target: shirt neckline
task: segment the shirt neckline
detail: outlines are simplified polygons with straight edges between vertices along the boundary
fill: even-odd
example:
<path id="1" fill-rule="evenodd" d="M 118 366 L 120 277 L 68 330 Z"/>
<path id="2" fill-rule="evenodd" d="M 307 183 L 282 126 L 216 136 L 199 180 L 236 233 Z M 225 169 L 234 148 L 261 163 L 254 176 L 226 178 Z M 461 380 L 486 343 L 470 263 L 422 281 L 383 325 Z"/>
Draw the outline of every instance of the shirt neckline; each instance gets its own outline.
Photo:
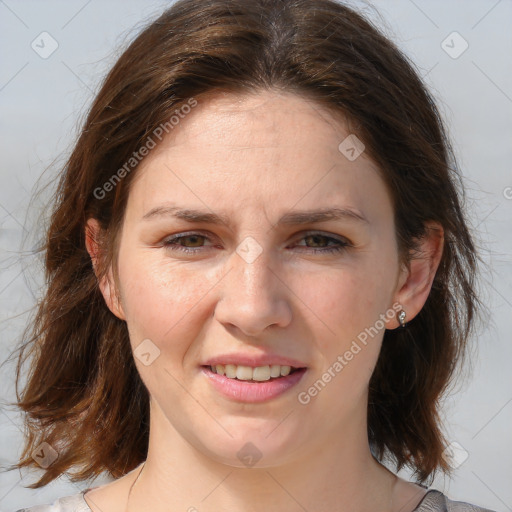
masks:
<path id="1" fill-rule="evenodd" d="M 439 490 L 433 489 L 428 489 L 416 507 L 412 512 L 422 512 L 422 511 L 427 504 L 428 501 L 431 501 L 431 499 L 435 499 L 437 496 L 441 494 Z M 426 509 L 429 510 L 431 509 Z"/>

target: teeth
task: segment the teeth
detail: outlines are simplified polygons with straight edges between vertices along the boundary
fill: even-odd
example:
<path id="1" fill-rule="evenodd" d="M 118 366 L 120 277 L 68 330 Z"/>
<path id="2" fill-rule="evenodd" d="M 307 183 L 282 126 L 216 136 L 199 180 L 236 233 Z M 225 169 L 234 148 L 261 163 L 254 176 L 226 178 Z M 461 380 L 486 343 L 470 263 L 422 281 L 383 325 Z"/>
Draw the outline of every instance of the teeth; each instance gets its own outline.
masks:
<path id="1" fill-rule="evenodd" d="M 229 378 L 236 378 L 237 371 L 237 367 L 235 365 L 229 364 L 225 366 L 225 375 Z M 216 368 L 216 372 L 221 375 L 224 375 L 224 372 L 220 371 L 219 372 L 219 368 L 222 368 L 222 365 L 217 365 Z"/>
<path id="2" fill-rule="evenodd" d="M 245 366 L 237 366 L 236 371 L 236 378 L 239 380 L 251 380 L 253 376 L 253 371 L 251 367 Z"/>
<path id="3" fill-rule="evenodd" d="M 282 366 L 280 372 L 281 370 L 281 376 L 286 376 L 290 373 L 291 369 L 291 367 L 289 366 Z"/>
<path id="4" fill-rule="evenodd" d="M 265 381 L 269 380 L 271 375 L 270 370 L 270 366 L 265 366 L 261 367 L 257 367 L 252 370 L 252 379 L 256 381 Z"/>
<path id="5" fill-rule="evenodd" d="M 224 375 L 229 378 L 247 381 L 249 380 L 260 381 L 267 381 L 271 378 L 276 378 L 282 376 L 286 376 L 290 374 L 292 367 L 284 365 L 270 365 L 254 367 L 239 365 L 227 364 L 225 365 L 219 364 L 214 366 L 210 366 L 210 370 L 220 375 Z"/>
<path id="6" fill-rule="evenodd" d="M 279 377 L 281 374 L 281 369 L 280 365 L 271 365 L 270 368 L 270 375 L 272 378 Z"/>

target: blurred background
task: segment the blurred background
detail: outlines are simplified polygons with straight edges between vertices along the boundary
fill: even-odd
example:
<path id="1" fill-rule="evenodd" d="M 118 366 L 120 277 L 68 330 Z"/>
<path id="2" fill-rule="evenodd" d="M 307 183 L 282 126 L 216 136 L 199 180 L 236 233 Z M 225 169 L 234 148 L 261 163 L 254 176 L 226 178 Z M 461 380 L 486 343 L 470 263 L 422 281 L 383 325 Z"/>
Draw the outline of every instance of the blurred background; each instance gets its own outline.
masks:
<path id="1" fill-rule="evenodd" d="M 432 486 L 456 500 L 466 501 L 501 512 L 512 511 L 512 348 L 512 78 L 512 0 L 376 0 L 372 2 L 346 1 L 362 11 L 411 58 L 435 96 L 450 133 L 467 190 L 466 208 L 486 264 L 482 268 L 481 296 L 492 313 L 473 340 L 475 363 L 465 379 L 456 383 L 443 403 L 443 416 L 450 444 L 445 454 L 456 468 L 453 479 L 437 477 Z M 1 156 L 0 175 L 0 365 L 0 461 L 1 469 L 15 462 L 21 453 L 23 433 L 20 413 L 5 404 L 14 400 L 14 362 L 6 360 L 16 347 L 43 285 L 41 259 L 31 253 L 40 236 L 42 210 L 53 189 L 51 181 L 63 164 L 72 147 L 78 128 L 104 75 L 139 29 L 173 2 L 110 0 L 0 0 L 0 109 Z M 36 480 L 37 472 L 1 471 L 0 476 L 0 511 L 11 511 L 41 503 L 52 503 L 56 498 L 111 481 L 106 476 L 76 485 L 64 476 L 38 491 L 24 487 Z M 35 197 L 34 187 L 38 181 L 51 186 Z M 408 478 L 408 471 L 401 471 L 399 475 Z"/>

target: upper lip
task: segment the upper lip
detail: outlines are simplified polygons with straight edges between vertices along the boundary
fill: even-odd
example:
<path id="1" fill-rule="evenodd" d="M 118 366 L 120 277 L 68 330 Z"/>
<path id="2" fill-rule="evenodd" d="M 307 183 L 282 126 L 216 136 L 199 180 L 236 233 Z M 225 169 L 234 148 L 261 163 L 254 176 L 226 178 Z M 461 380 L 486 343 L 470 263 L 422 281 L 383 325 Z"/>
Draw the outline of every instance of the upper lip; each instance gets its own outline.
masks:
<path id="1" fill-rule="evenodd" d="M 270 354 L 250 355 L 252 354 L 238 354 L 232 353 L 228 354 L 218 355 L 207 360 L 203 365 L 208 366 L 224 365 L 229 364 L 255 367 L 273 365 L 290 366 L 296 368 L 305 368 L 307 365 L 295 359 L 283 356 Z"/>

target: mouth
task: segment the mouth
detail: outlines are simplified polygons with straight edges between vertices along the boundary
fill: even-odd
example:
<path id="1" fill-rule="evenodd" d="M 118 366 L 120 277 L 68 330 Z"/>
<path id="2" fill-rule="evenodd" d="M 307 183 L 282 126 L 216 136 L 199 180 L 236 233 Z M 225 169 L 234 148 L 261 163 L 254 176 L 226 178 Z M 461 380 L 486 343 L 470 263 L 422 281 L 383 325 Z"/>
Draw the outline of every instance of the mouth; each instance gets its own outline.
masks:
<path id="1" fill-rule="evenodd" d="M 304 367 L 295 367 L 287 365 L 282 365 L 276 364 L 252 367 L 252 366 L 229 364 L 217 364 L 215 365 L 203 365 L 204 368 L 215 374 L 223 376 L 229 379 L 248 382 L 264 382 L 277 380 L 295 373 L 307 369 Z"/>
<path id="2" fill-rule="evenodd" d="M 268 401 L 289 393 L 297 385 L 307 371 L 307 367 L 294 367 L 286 365 L 273 364 L 262 366 L 250 366 L 229 364 L 201 365 L 201 371 L 216 391 L 228 399 L 240 403 L 260 403 Z"/>

